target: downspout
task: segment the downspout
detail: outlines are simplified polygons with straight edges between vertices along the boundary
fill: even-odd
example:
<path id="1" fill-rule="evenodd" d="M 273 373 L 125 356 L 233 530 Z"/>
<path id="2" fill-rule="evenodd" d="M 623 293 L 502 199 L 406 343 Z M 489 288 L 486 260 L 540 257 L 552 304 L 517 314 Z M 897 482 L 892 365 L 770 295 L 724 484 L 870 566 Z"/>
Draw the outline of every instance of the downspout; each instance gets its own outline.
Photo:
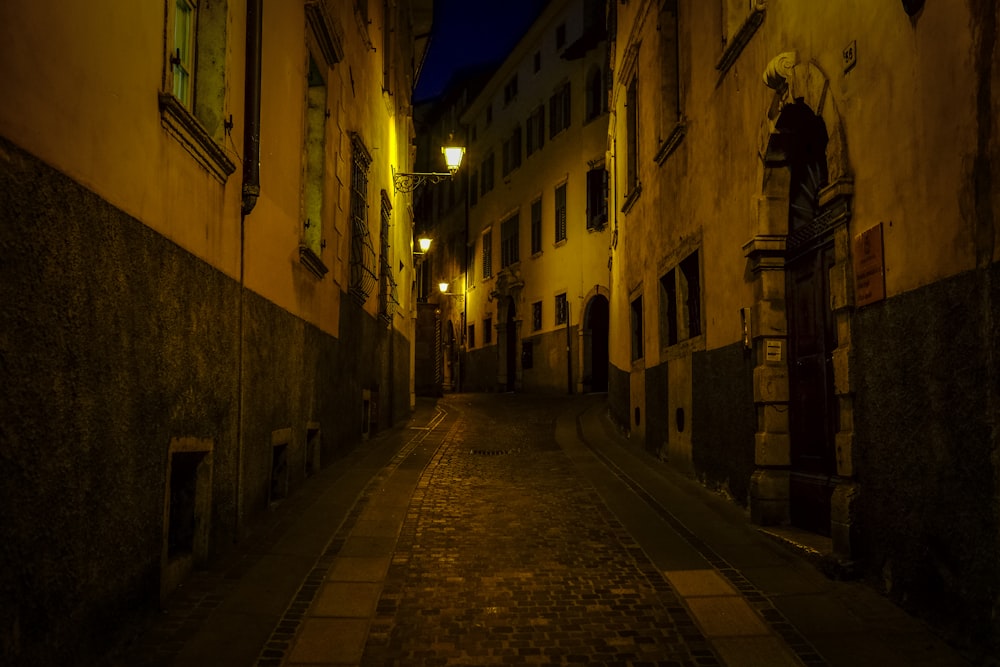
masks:
<path id="1" fill-rule="evenodd" d="M 244 506 L 244 473 L 243 468 L 244 448 L 244 427 L 243 420 L 244 408 L 245 268 L 245 244 L 246 218 L 254 208 L 260 192 L 260 119 L 262 43 L 262 12 L 263 0 L 247 0 L 246 21 L 245 91 L 244 108 L 244 153 L 241 198 L 239 294 L 238 332 L 237 409 L 236 503 L 235 532 L 238 540 L 242 535 Z"/>

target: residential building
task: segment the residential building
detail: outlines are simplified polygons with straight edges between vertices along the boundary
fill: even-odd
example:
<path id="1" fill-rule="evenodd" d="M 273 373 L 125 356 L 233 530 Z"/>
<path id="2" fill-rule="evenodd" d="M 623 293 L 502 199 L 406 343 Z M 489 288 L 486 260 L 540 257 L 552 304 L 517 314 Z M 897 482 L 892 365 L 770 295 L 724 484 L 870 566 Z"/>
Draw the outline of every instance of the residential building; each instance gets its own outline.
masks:
<path id="1" fill-rule="evenodd" d="M 995 37 L 1000 9 L 987 2 L 839 2 L 640 0 L 608 3 L 613 76 L 608 162 L 612 185 L 611 360 L 609 402 L 612 415 L 649 451 L 747 507 L 753 520 L 767 526 L 788 524 L 811 535 L 831 559 L 880 583 L 889 596 L 930 619 L 959 641 L 996 643 L 1000 560 L 997 363 L 998 205 L 996 169 L 1000 145 L 994 130 L 1000 83 Z"/>
<path id="2" fill-rule="evenodd" d="M 605 151 L 607 116 L 607 57 L 604 3 L 590 0 L 552 1 L 460 117 L 467 129 L 468 219 L 468 252 L 462 284 L 466 321 L 452 320 L 465 334 L 465 350 L 462 383 L 466 390 L 530 391 L 568 393 L 607 390 L 608 271 L 607 262 L 610 233 L 607 226 Z"/>
<path id="3" fill-rule="evenodd" d="M 0 10 L 0 79 L 6 95 L 0 113 L 0 295 L 0 355 L 5 390 L 0 394 L 0 524 L 3 528 L 0 618 L 0 662 L 7 664 L 75 664 L 107 648 L 123 614 L 156 607 L 192 569 L 216 559 L 274 504 L 295 493 L 304 480 L 370 435 L 407 415 L 414 401 L 411 378 L 415 310 L 409 195 L 395 191 L 393 173 L 413 171 L 410 93 L 431 22 L 431 0 L 306 2 L 167 0 L 83 9 L 49 2 L 5 2 Z"/>

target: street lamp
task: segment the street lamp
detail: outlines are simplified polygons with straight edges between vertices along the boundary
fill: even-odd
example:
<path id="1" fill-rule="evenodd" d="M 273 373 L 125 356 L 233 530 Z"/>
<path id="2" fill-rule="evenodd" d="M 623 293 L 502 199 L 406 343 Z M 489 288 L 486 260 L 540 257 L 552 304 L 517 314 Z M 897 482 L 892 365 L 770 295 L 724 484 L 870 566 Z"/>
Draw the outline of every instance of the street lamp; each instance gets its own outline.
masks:
<path id="1" fill-rule="evenodd" d="M 447 291 L 449 286 L 449 282 L 439 282 L 438 285 L 440 293 L 445 296 L 463 296 L 463 293 L 450 293 Z"/>
<path id="2" fill-rule="evenodd" d="M 396 192 L 410 193 L 424 183 L 436 184 L 447 178 L 452 178 L 459 169 L 466 149 L 460 146 L 449 145 L 443 146 L 441 150 L 445 157 L 448 172 L 406 173 L 393 171 L 394 188 Z"/>

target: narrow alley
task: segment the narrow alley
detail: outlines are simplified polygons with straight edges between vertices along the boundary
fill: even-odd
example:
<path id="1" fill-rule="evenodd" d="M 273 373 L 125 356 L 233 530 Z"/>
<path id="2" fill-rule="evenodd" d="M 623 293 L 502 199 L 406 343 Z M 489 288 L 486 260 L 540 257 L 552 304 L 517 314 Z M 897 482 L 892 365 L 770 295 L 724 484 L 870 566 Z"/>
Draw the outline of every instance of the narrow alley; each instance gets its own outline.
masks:
<path id="1" fill-rule="evenodd" d="M 280 503 L 243 549 L 212 570 L 197 572 L 167 603 L 160 618 L 134 624 L 134 639 L 106 661 L 110 665 L 213 665 L 218 666 L 576 664 L 605 665 L 851 665 L 957 665 L 968 664 L 926 628 L 860 582 L 833 581 L 802 556 L 752 526 L 740 508 L 665 467 L 621 436 L 608 421 L 604 396 L 545 397 L 510 394 L 456 394 L 436 401 L 422 398 L 408 423 L 376 438 L 310 480 L 301 493 Z"/>

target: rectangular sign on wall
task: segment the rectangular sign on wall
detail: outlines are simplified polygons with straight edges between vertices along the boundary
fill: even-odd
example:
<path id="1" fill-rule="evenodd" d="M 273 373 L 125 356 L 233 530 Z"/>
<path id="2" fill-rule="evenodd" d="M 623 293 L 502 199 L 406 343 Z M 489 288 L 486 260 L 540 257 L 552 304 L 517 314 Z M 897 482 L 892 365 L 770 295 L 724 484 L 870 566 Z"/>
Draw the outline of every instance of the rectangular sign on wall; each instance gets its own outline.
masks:
<path id="1" fill-rule="evenodd" d="M 884 257 L 883 248 L 882 222 L 854 237 L 853 258 L 855 285 L 855 305 L 859 307 L 885 299 Z"/>

